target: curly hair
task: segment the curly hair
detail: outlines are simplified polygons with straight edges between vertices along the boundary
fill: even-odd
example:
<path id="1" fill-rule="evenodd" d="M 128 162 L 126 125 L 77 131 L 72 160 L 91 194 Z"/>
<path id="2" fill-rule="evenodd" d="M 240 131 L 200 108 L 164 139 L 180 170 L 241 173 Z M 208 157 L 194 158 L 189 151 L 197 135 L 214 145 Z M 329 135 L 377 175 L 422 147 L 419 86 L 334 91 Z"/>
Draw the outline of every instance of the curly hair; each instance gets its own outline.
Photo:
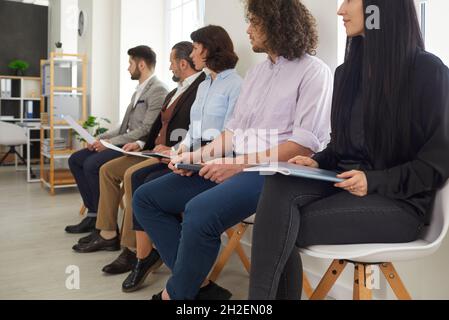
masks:
<path id="1" fill-rule="evenodd" d="M 298 0 L 246 0 L 246 15 L 248 19 L 253 15 L 267 38 L 265 44 L 270 50 L 289 60 L 300 58 L 306 53 L 315 56 L 318 43 L 318 34 L 316 26 L 316 20 L 305 6 Z"/>

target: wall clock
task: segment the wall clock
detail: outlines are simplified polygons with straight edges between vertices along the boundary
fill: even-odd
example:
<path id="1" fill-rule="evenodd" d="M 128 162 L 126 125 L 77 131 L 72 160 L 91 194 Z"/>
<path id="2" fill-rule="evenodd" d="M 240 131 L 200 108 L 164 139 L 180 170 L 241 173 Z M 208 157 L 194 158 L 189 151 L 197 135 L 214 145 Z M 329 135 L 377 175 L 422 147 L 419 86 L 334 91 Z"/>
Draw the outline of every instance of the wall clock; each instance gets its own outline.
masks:
<path id="1" fill-rule="evenodd" d="M 86 23 L 86 17 L 83 11 L 80 11 L 78 19 L 78 34 L 80 37 L 84 34 Z"/>

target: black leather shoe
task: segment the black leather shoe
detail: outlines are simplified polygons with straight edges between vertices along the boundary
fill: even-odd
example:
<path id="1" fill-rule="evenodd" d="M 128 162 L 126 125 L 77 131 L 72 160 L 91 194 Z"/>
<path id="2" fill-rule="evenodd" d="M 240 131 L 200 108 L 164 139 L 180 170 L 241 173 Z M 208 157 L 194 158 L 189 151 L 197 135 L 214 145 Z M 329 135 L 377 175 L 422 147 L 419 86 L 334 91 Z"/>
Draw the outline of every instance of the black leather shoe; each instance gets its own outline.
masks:
<path id="1" fill-rule="evenodd" d="M 97 236 L 90 242 L 86 244 L 79 244 L 75 245 L 72 249 L 77 252 L 80 253 L 89 253 L 101 251 L 119 251 L 120 249 L 120 241 L 119 236 L 115 237 L 114 239 L 108 240 L 103 239 L 100 235 L 101 234 L 97 234 Z"/>
<path id="2" fill-rule="evenodd" d="M 108 274 L 117 275 L 129 272 L 129 271 L 133 270 L 134 266 L 135 266 L 137 261 L 136 254 L 127 248 L 125 248 L 122 252 L 117 259 L 110 264 L 106 266 L 102 269 L 103 272 Z"/>
<path id="3" fill-rule="evenodd" d="M 153 249 L 149 256 L 143 260 L 138 260 L 134 268 L 129 276 L 125 280 L 122 285 L 122 291 L 127 293 L 137 291 L 142 285 L 149 274 L 154 271 L 158 269 L 163 263 L 157 250 Z"/>
<path id="4" fill-rule="evenodd" d="M 155 295 L 154 294 L 151 300 L 158 301 L 162 301 L 162 295 L 163 291 L 161 291 L 161 292 Z"/>
<path id="5" fill-rule="evenodd" d="M 95 231 L 96 219 L 96 217 L 87 217 L 81 221 L 82 222 L 77 225 L 67 226 L 65 229 L 66 232 L 72 234 L 78 234 L 87 233 Z"/>
<path id="6" fill-rule="evenodd" d="M 96 230 L 92 232 L 92 233 L 85 237 L 81 238 L 78 240 L 78 244 L 85 244 L 89 243 L 98 235 L 100 231 L 98 230 Z"/>
<path id="7" fill-rule="evenodd" d="M 210 301 L 219 300 L 228 300 L 232 297 L 232 293 L 226 289 L 219 286 L 215 283 L 211 281 L 210 282 L 207 286 L 206 286 L 200 289 L 199 293 L 198 294 L 195 299 L 196 300 Z"/>

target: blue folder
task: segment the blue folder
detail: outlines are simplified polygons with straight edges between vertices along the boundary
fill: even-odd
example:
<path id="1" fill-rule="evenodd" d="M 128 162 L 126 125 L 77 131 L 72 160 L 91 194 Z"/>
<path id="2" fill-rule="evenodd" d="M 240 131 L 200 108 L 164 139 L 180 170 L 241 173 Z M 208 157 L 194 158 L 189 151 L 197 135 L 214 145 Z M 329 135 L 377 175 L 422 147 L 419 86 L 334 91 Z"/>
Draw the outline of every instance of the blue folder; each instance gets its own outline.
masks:
<path id="1" fill-rule="evenodd" d="M 279 173 L 287 176 L 291 176 L 304 178 L 325 181 L 339 183 L 346 180 L 337 178 L 338 173 L 331 171 L 302 166 L 284 162 L 281 163 L 274 163 L 267 165 L 262 165 L 248 168 L 243 171 L 248 172 L 259 172 L 266 175 Z"/>

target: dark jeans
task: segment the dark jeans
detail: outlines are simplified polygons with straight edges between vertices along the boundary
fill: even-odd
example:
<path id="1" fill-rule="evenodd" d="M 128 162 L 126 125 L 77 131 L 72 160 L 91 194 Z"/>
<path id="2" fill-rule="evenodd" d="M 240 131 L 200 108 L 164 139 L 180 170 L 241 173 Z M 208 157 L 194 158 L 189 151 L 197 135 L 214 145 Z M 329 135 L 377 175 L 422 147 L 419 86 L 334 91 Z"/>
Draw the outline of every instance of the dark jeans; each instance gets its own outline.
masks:
<path id="1" fill-rule="evenodd" d="M 100 192 L 99 181 L 99 176 L 100 168 L 106 163 L 123 155 L 122 153 L 115 151 L 109 149 L 99 153 L 84 149 L 73 154 L 69 159 L 69 166 L 78 186 L 84 205 L 88 210 L 88 217 L 96 217 L 98 208 Z"/>
<path id="2" fill-rule="evenodd" d="M 316 245 L 360 244 L 367 243 L 407 243 L 417 239 L 424 224 L 413 208 L 404 202 L 392 200 L 378 195 L 369 195 L 363 198 L 354 196 L 349 193 L 333 187 L 332 183 L 276 175 L 267 178 L 258 207 L 254 229 L 252 250 L 249 300 L 264 300 L 283 299 L 287 300 L 300 299 L 302 287 L 302 265 L 297 247 Z"/>
<path id="3" fill-rule="evenodd" d="M 168 165 L 162 163 L 151 166 L 146 167 L 134 172 L 131 178 L 132 184 L 132 189 L 133 195 L 139 187 L 147 183 L 165 175 L 172 172 L 168 167 Z M 134 231 L 144 231 L 143 227 L 139 223 L 133 214 L 133 221 Z"/>
<path id="4" fill-rule="evenodd" d="M 154 242 L 159 251 L 164 262 L 172 271 L 172 275 L 167 284 L 168 293 L 173 300 L 193 300 L 214 264 L 217 258 L 221 243 L 221 234 L 245 219 L 254 214 L 265 178 L 256 173 L 243 173 L 236 176 L 219 185 L 198 176 L 188 177 L 182 177 L 171 173 L 140 187 L 134 195 L 133 208 L 135 216 Z M 181 212 L 184 212 L 182 224 L 178 219 Z"/>

